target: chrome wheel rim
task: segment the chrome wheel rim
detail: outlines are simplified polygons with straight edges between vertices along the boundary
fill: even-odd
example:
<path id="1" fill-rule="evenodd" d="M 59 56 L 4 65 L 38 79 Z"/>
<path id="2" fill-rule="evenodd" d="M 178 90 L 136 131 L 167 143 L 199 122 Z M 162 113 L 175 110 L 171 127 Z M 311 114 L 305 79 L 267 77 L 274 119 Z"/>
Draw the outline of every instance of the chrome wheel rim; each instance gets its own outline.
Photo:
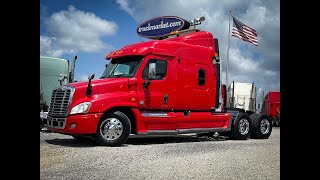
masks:
<path id="1" fill-rule="evenodd" d="M 246 135 L 249 131 L 249 127 L 250 125 L 248 120 L 246 119 L 241 119 L 239 122 L 239 131 L 241 135 Z"/>
<path id="2" fill-rule="evenodd" d="M 112 141 L 117 139 L 122 135 L 123 131 L 123 126 L 120 120 L 119 120 L 115 118 L 108 118 L 101 123 L 100 128 L 100 134 L 108 141 Z"/>
<path id="3" fill-rule="evenodd" d="M 270 129 L 270 124 L 268 120 L 267 119 L 263 119 L 260 124 L 260 130 L 262 134 L 265 134 L 269 133 Z"/>

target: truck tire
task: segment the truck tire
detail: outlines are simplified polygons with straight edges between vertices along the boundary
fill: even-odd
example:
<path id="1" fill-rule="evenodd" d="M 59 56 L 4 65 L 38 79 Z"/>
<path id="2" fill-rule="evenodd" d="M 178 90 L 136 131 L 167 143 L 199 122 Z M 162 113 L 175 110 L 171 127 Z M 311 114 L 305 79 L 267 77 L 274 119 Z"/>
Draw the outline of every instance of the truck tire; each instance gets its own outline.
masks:
<path id="1" fill-rule="evenodd" d="M 272 126 L 276 126 L 276 122 L 275 122 L 274 118 L 270 119 L 272 120 Z"/>
<path id="2" fill-rule="evenodd" d="M 106 146 L 118 146 L 124 143 L 128 138 L 131 132 L 131 124 L 129 118 L 123 113 L 119 111 L 115 111 L 115 112 L 110 113 L 105 117 L 102 118 L 99 123 L 97 129 L 96 136 L 96 140 L 99 145 Z"/>
<path id="3" fill-rule="evenodd" d="M 248 114 L 244 113 L 239 113 L 234 122 L 231 128 L 231 133 L 225 133 L 230 135 L 228 135 L 230 139 L 241 140 L 245 140 L 249 138 L 251 134 L 252 128 L 252 121 Z"/>
<path id="4" fill-rule="evenodd" d="M 250 116 L 252 120 L 252 131 L 251 138 L 260 139 L 268 139 L 271 134 L 272 130 L 272 120 L 265 114 L 257 114 L 255 113 Z"/>
<path id="5" fill-rule="evenodd" d="M 280 127 L 280 117 L 276 116 L 278 117 L 273 118 L 275 119 L 275 125 L 276 127 Z"/>

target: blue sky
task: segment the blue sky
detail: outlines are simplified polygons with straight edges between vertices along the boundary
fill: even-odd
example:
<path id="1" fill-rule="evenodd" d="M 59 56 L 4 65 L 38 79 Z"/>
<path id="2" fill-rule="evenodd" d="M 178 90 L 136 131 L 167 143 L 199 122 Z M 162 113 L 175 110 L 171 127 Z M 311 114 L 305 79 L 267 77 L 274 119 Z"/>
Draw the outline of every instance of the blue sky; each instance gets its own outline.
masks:
<path id="1" fill-rule="evenodd" d="M 114 35 L 106 36 L 102 36 L 101 40 L 111 46 L 112 48 L 103 49 L 98 52 L 85 52 L 80 49 L 73 53 L 64 53 L 57 57 L 70 60 L 72 60 L 75 54 L 78 56 L 75 72 L 77 80 L 82 80 L 86 79 L 89 73 L 96 73 L 96 77 L 99 77 L 103 72 L 105 66 L 103 66 L 109 62 L 104 59 L 105 55 L 111 51 L 121 47 L 127 44 L 131 44 L 140 41 L 140 37 L 135 32 L 136 28 L 138 24 L 133 18 L 124 11 L 120 9 L 119 5 L 117 5 L 115 1 L 99 1 L 95 0 L 91 1 L 81 0 L 67 0 L 56 2 L 58 1 L 42 0 L 40 2 L 40 35 L 45 36 L 52 37 L 56 34 L 51 33 L 50 30 L 46 26 L 44 22 L 46 18 L 50 18 L 51 15 L 62 11 L 68 11 L 68 8 L 71 6 L 84 13 L 93 13 L 102 19 L 115 22 L 117 23 L 118 28 Z M 62 24 L 64 28 L 72 28 L 72 27 L 65 25 Z M 52 56 L 52 54 L 44 54 L 48 56 Z"/>
<path id="2" fill-rule="evenodd" d="M 242 82 L 254 82 L 258 89 L 258 99 L 262 91 L 280 91 L 280 4 L 278 0 L 271 0 L 267 1 L 259 0 L 230 0 L 226 1 L 214 0 L 201 0 L 197 1 L 183 0 L 178 1 L 164 0 L 110 0 L 106 1 L 98 0 L 66 0 L 60 1 L 40 0 L 40 55 L 57 57 L 72 60 L 75 54 L 78 56 L 75 72 L 76 76 L 76 80 L 81 81 L 87 80 L 88 73 L 95 73 L 97 78 L 101 75 L 104 69 L 105 65 L 108 61 L 104 59 L 106 54 L 113 50 L 119 49 L 126 45 L 138 42 L 145 39 L 139 37 L 136 33 L 137 26 L 143 22 L 154 17 L 170 15 L 182 17 L 187 20 L 204 16 L 206 19 L 198 28 L 209 31 L 219 40 L 220 53 L 222 64 L 222 82 L 225 83 L 225 75 L 228 39 L 229 10 L 231 10 L 233 16 L 243 23 L 256 30 L 258 34 L 259 45 L 255 46 L 234 37 L 230 38 L 229 67 L 229 84 L 231 81 Z"/>

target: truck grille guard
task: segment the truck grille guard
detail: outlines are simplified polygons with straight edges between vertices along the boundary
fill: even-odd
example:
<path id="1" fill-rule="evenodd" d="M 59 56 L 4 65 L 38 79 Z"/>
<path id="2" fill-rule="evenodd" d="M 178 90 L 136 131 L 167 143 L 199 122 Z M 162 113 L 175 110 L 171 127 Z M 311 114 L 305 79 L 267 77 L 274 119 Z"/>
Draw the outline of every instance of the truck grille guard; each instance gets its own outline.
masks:
<path id="1" fill-rule="evenodd" d="M 47 126 L 59 129 L 63 129 L 65 126 L 68 113 L 69 107 L 71 103 L 75 90 L 72 86 L 61 86 L 53 90 L 49 107 L 48 113 Z"/>

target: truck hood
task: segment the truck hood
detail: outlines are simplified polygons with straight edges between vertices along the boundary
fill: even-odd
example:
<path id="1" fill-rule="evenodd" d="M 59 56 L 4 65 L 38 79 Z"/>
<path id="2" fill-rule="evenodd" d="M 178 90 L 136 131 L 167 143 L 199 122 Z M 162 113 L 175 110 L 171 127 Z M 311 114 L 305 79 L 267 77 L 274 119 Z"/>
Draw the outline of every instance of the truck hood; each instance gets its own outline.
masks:
<path id="1" fill-rule="evenodd" d="M 121 84 L 129 82 L 127 78 L 105 78 L 103 79 L 96 79 L 91 81 L 91 83 L 92 87 L 96 87 L 110 84 Z M 86 82 L 78 82 L 67 84 L 70 86 L 72 86 L 77 89 L 80 88 L 86 87 L 85 88 L 88 86 L 88 81 L 84 81 Z"/>
<path id="2" fill-rule="evenodd" d="M 107 78 L 103 79 L 93 80 L 91 81 L 92 91 L 92 95 L 89 97 L 86 96 L 86 92 L 88 85 L 88 81 L 85 82 L 81 82 L 71 83 L 67 85 L 75 88 L 75 92 L 73 98 L 73 102 L 75 102 L 79 100 L 79 99 L 91 101 L 95 99 L 99 98 L 99 96 L 103 96 L 105 94 L 110 93 L 123 92 L 127 92 L 128 90 L 128 78 Z"/>

